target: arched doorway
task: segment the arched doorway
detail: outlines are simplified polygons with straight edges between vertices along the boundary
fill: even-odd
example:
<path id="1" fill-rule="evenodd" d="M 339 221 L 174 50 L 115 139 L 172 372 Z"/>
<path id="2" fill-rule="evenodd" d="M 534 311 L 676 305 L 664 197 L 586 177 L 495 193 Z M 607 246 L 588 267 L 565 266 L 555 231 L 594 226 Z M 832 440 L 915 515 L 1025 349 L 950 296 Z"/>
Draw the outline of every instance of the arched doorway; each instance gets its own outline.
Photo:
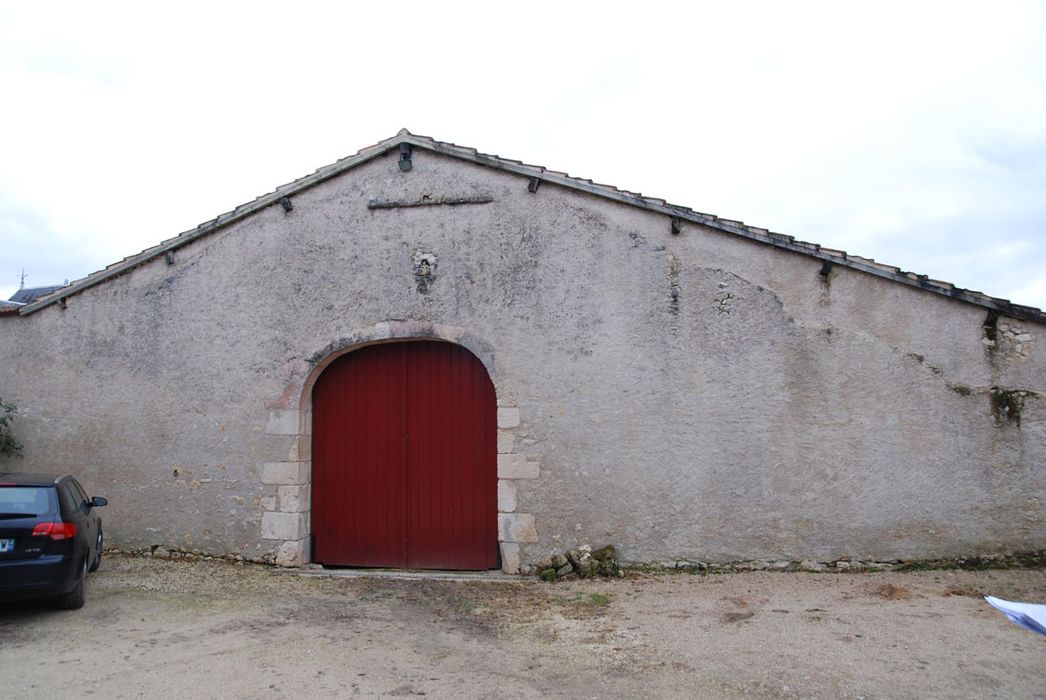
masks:
<path id="1" fill-rule="evenodd" d="M 349 353 L 331 362 L 313 388 L 312 523 L 315 562 L 333 565 L 481 570 L 498 567 L 497 498 L 497 411 L 494 387 L 483 364 L 465 348 L 451 343 L 427 340 L 373 345 Z"/>

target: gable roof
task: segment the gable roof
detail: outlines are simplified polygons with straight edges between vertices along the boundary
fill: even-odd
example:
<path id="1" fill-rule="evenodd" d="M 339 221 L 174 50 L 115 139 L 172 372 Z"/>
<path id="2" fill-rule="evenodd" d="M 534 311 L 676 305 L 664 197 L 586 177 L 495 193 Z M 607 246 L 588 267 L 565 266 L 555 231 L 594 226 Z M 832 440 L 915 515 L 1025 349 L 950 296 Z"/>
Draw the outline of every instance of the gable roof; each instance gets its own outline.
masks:
<path id="1" fill-rule="evenodd" d="M 574 177 L 562 172 L 482 153 L 474 149 L 413 134 L 403 128 L 396 136 L 382 141 L 257 198 L 196 227 L 106 267 L 66 286 L 58 292 L 27 304 L 19 312 L 27 315 L 127 272 L 154 259 L 299 193 L 398 148 L 403 144 L 544 182 L 666 215 L 673 219 L 701 225 L 763 244 L 803 255 L 986 308 L 995 313 L 1046 324 L 1046 313 L 1035 307 L 1020 305 L 975 291 L 959 288 L 948 282 L 936 280 L 867 258 L 797 240 L 793 237 L 700 212 L 659 199 Z"/>

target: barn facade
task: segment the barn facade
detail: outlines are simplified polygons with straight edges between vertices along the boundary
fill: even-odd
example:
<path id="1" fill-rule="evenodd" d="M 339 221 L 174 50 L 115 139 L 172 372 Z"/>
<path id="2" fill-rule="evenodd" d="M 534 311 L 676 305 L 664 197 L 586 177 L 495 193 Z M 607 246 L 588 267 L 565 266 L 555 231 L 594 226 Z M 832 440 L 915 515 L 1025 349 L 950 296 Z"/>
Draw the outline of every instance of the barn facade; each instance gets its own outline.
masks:
<path id="1" fill-rule="evenodd" d="M 109 544 L 129 548 L 159 545 L 298 564 L 514 570 L 579 543 L 613 543 L 629 562 L 928 558 L 1046 549 L 1046 317 L 1042 312 L 743 224 L 401 131 L 398 135 L 31 303 L 0 313 L 0 397 L 19 406 L 16 434 L 25 451 L 0 469 L 70 471 L 112 503 L 106 518 Z"/>

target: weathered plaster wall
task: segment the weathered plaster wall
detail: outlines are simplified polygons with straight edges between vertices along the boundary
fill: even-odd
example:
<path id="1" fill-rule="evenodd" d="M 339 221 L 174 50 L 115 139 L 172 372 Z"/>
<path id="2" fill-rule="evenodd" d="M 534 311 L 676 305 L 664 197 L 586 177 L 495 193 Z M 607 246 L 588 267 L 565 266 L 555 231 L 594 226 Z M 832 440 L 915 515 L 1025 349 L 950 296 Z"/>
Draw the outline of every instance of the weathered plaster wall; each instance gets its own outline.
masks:
<path id="1" fill-rule="evenodd" d="M 688 223 L 674 236 L 667 217 L 545 184 L 531 194 L 524 178 L 415 149 L 412 171 L 401 172 L 390 154 L 295 196 L 290 213 L 277 205 L 136 270 L 25 318 L 0 318 L 0 396 L 20 405 L 17 433 L 26 448 L 18 468 L 74 471 L 113 504 L 106 514 L 110 543 L 128 546 L 162 544 L 257 556 L 276 554 L 282 539 L 302 541 L 308 527 L 309 389 L 324 361 L 356 344 L 405 335 L 442 337 L 465 344 L 488 365 L 502 406 L 500 451 L 500 495 L 506 556 L 528 562 L 575 544 L 613 542 L 627 561 L 929 557 L 1046 547 L 1043 501 L 1046 491 L 1046 326 L 1002 318 L 984 335 L 987 310 L 840 267 L 821 276 L 821 262 Z M 491 203 L 368 210 L 367 201 L 415 200 L 491 196 Z M 418 262 L 429 253 L 435 276 L 419 285 Z M 1019 418 L 999 409 L 1022 403 Z"/>

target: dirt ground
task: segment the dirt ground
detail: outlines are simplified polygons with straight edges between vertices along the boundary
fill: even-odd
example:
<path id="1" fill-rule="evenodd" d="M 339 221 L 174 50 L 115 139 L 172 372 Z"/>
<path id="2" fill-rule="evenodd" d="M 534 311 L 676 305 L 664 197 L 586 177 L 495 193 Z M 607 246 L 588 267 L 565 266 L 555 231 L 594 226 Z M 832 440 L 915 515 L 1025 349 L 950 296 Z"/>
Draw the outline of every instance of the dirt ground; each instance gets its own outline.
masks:
<path id="1" fill-rule="evenodd" d="M 260 566 L 108 556 L 102 570 L 88 578 L 88 602 L 83 610 L 58 613 L 39 603 L 0 605 L 0 693 L 5 699 L 95 697 L 241 698 L 406 696 L 535 698 L 676 697 L 775 697 L 924 698 L 929 697 L 1046 698 L 1046 638 L 1015 626 L 977 597 L 984 593 L 1025 601 L 1046 601 L 1046 570 L 853 574 L 752 573 L 722 575 L 632 574 L 623 579 L 544 584 L 531 580 L 457 582 L 299 576 Z"/>

